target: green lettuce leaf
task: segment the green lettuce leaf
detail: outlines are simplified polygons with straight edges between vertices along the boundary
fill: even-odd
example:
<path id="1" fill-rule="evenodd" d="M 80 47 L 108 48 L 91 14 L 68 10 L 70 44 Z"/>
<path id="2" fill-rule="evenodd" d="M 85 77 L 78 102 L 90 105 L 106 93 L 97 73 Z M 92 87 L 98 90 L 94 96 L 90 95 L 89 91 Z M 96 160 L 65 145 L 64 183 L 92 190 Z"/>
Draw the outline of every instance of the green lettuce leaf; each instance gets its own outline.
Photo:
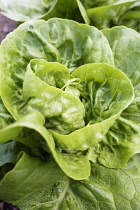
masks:
<path id="1" fill-rule="evenodd" d="M 26 143 L 23 138 L 21 140 L 20 135 L 24 127 L 32 129 L 38 132 L 43 138 L 46 142 L 48 146 L 51 153 L 58 164 L 67 175 L 72 178 L 77 180 L 87 178 L 90 174 L 90 164 L 88 159 L 84 155 L 80 154 L 69 154 L 65 152 L 63 152 L 58 148 L 56 146 L 53 138 L 51 134 L 43 125 L 45 121 L 43 115 L 36 111 L 37 112 L 34 111 L 27 115 L 19 119 L 19 120 L 12 124 L 0 130 L 0 143 L 3 143 L 8 141 L 12 139 L 13 140 L 18 141 L 24 144 L 29 147 L 28 145 L 33 145 L 32 147 L 34 147 L 35 142 L 34 144 L 34 139 L 27 139 Z"/>
<path id="2" fill-rule="evenodd" d="M 14 119 L 13 118 L 7 110 L 4 105 L 1 99 L 1 96 L 0 99 L 0 129 L 7 126 L 8 125 L 14 122 Z"/>
<path id="3" fill-rule="evenodd" d="M 24 22 L 30 20 L 42 19 L 47 20 L 54 17 L 64 18 L 77 20 L 81 22 L 85 22 L 85 23 L 89 24 L 89 20 L 86 12 L 83 6 L 80 1 L 81 0 L 66 0 L 68 1 L 62 0 L 19 0 L 21 1 L 15 0 L 12 1 L 8 0 L 0 0 L 0 9 L 3 10 L 2 14 L 13 20 L 18 21 Z"/>
<path id="4" fill-rule="evenodd" d="M 136 155 L 131 158 L 128 163 L 124 168 L 120 169 L 110 169 L 100 165 L 96 163 L 91 163 L 91 176 L 87 179 L 80 181 L 76 181 L 71 179 L 64 174 L 53 160 L 46 162 L 42 162 L 38 159 L 30 156 L 25 153 L 21 153 L 18 161 L 14 168 L 6 174 L 0 183 L 0 197 L 5 200 L 14 204 L 24 210 L 33 209 L 37 210 L 42 209 L 59 209 L 63 210 L 68 209 L 82 210 L 91 209 L 95 210 L 108 209 L 112 210 L 121 209 L 129 210 L 134 209 L 139 209 L 140 205 L 140 192 L 139 188 L 140 182 L 140 155 Z"/>
<path id="5" fill-rule="evenodd" d="M 77 77 L 82 81 L 79 85 L 79 89 L 81 93 L 81 101 L 83 101 L 85 108 L 85 118 L 86 126 L 73 132 L 68 135 L 63 135 L 56 133 L 52 132 L 56 139 L 58 139 L 61 146 L 61 148 L 72 149 L 77 149 L 84 150 L 92 146 L 96 147 L 113 123 L 119 116 L 122 111 L 126 107 L 130 104 L 133 99 L 133 94 L 132 96 L 133 89 L 129 81 L 121 71 L 110 66 L 106 64 L 87 64 L 78 68 L 72 72 L 72 76 Z"/>
<path id="6" fill-rule="evenodd" d="M 29 20 L 29 16 L 31 20 L 32 19 L 35 18 L 35 19 L 39 18 L 45 14 L 48 10 L 48 9 L 43 6 L 42 1 L 43 0 L 36 0 L 30 1 L 32 0 L 26 1 L 28 0 L 22 1 L 20 1 L 14 0 L 13 1 L 7 0 L 6 1 L 2 0 L 0 1 L 0 6 L 1 10 L 4 10 L 3 13 L 6 16 L 14 20 L 19 21 L 25 21 Z"/>
<path id="7" fill-rule="evenodd" d="M 140 133 L 139 135 L 140 127 L 140 82 L 139 84 L 140 78 L 140 34 L 133 30 L 122 26 L 123 27 L 115 27 L 111 29 L 104 29 L 103 32 L 107 38 L 109 42 L 113 52 L 114 56 L 114 62 L 116 67 L 121 69 L 131 80 L 134 87 L 135 98 L 131 104 L 122 112 L 120 117 L 118 118 L 110 129 L 106 136 L 101 143 L 97 148 L 91 148 L 88 154 L 88 158 L 93 161 L 97 161 L 104 165 L 108 167 L 114 168 L 118 168 L 123 167 L 131 156 L 136 153 L 140 153 Z"/>
<path id="8" fill-rule="evenodd" d="M 139 33 L 140 31 L 140 2 L 138 1 L 132 5 L 130 9 L 131 10 L 129 10 L 120 18 L 119 25 L 124 25 L 130 28 L 132 28 L 138 31 Z"/>
<path id="9" fill-rule="evenodd" d="M 30 64 L 27 67 L 23 84 L 23 99 L 28 100 L 28 106 L 27 110 L 34 109 L 40 111 L 46 119 L 46 127 L 52 128 L 55 132 L 59 132 L 65 134 L 69 133 L 76 129 L 83 127 L 85 125 L 84 120 L 85 111 L 82 103 L 78 97 L 71 94 L 66 91 L 61 90 L 67 81 L 68 82 L 70 78 L 70 74 L 68 69 L 64 66 L 57 63 L 49 63 L 44 60 L 32 60 Z M 42 70 L 46 80 L 46 83 L 39 78 L 43 76 Z M 53 80 L 57 81 L 56 82 L 57 87 L 53 87 Z M 36 68 L 31 68 L 34 64 Z M 37 75 L 35 71 L 35 70 L 38 70 Z M 51 85 L 48 85 L 48 80 Z M 61 79 L 58 78 L 61 77 Z"/>
<path id="10" fill-rule="evenodd" d="M 106 1 L 102 4 L 96 7 L 90 8 L 86 10 L 89 17 L 91 21 L 91 25 L 93 25 L 98 28 L 101 29 L 105 28 L 109 28 L 113 26 L 118 24 L 119 21 L 121 16 L 128 10 L 130 9 L 131 5 L 133 5 L 136 0 L 121 0 L 123 1 L 118 0 L 116 1 Z"/>
<path id="11" fill-rule="evenodd" d="M 122 4 L 128 2 L 132 2 L 132 0 L 93 0 L 95 1 L 89 0 L 82 0 L 83 3 L 86 9 L 93 8 L 94 7 L 98 7 L 110 5 Z"/>
<path id="12" fill-rule="evenodd" d="M 117 26 L 119 27 L 114 27 L 111 29 L 106 29 L 102 30 L 102 31 L 108 40 L 114 56 L 114 63 L 115 67 L 121 69 L 131 80 L 134 87 L 139 84 L 140 78 L 140 69 L 139 65 L 140 61 L 139 62 L 140 54 L 140 34 L 137 32 L 129 28 L 122 26 Z M 123 48 L 122 46 L 123 43 Z"/>
<path id="13" fill-rule="evenodd" d="M 14 141 L 10 141 L 2 144 L 0 144 L 0 166 L 2 166 L 7 163 L 11 163 L 15 164 L 17 160 L 18 156 L 18 154 L 22 151 L 26 151 L 26 152 L 28 151 L 27 147 L 23 146 L 21 143 Z"/>

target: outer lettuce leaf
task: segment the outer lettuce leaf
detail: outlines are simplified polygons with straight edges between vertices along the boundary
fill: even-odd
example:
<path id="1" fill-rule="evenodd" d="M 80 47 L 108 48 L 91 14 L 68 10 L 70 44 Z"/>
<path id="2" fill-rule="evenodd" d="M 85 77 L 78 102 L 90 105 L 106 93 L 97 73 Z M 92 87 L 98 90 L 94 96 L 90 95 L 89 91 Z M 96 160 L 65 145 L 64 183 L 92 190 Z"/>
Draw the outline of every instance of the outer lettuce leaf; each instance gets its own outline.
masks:
<path id="1" fill-rule="evenodd" d="M 127 0 L 121 1 L 117 0 L 119 1 L 112 2 L 108 4 L 104 4 L 104 6 L 102 6 L 91 8 L 87 10 L 87 13 L 91 21 L 91 25 L 93 25 L 98 28 L 101 29 L 105 28 L 109 28 L 113 26 L 118 24 L 120 17 L 128 10 L 129 10 L 131 5 L 133 5 L 136 0 L 132 0 L 126 1 Z"/>
<path id="2" fill-rule="evenodd" d="M 139 19 L 140 15 L 139 10 L 140 4 L 139 0 L 93 0 L 95 1 L 89 0 L 81 0 L 82 3 L 84 8 L 85 8 L 84 13 L 83 15 L 81 11 L 82 16 L 85 21 L 86 25 L 87 24 L 93 25 L 99 29 L 101 29 L 115 26 L 116 25 L 124 25 L 128 27 L 132 28 L 138 31 L 139 33 L 140 29 L 140 23 Z M 85 14 L 85 13 L 88 18 L 84 18 Z M 86 9 L 86 13 L 85 11 Z"/>
<path id="3" fill-rule="evenodd" d="M 124 25 L 128 27 L 132 28 L 138 31 L 139 33 L 140 29 L 140 4 L 139 0 L 94 0 L 95 1 L 89 0 L 81 0 L 86 10 L 88 16 L 90 20 L 90 24 L 95 26 L 100 29 L 107 28 L 109 28 L 116 25 Z"/>
<path id="4" fill-rule="evenodd" d="M 130 157 L 134 154 L 140 152 L 140 133 L 139 135 L 140 127 L 140 82 L 139 84 L 140 78 L 140 35 L 135 31 L 131 29 L 124 27 L 115 27 L 109 30 L 103 30 L 103 32 L 106 36 L 109 42 L 113 52 L 114 56 L 115 66 L 125 72 L 131 80 L 134 87 L 135 97 L 132 103 L 122 112 L 120 117 L 116 120 L 114 124 L 110 129 L 106 137 L 97 148 L 90 149 L 88 156 L 92 161 L 98 161 L 108 167 L 116 167 L 116 168 L 124 166 Z"/>
<path id="5" fill-rule="evenodd" d="M 21 138 L 20 140 L 20 134 L 22 131 L 24 127 L 32 129 L 38 132 L 43 138 L 46 142 L 54 158 L 58 164 L 67 175 L 72 178 L 77 180 L 81 180 L 88 177 L 90 174 L 90 165 L 89 161 L 86 157 L 86 156 L 79 154 L 72 154 L 62 153 L 60 149 L 56 147 L 54 140 L 52 136 L 49 132 L 43 125 L 45 121 L 43 116 L 38 112 L 32 112 L 32 113 L 25 116 L 19 119 L 19 120 L 12 124 L 0 130 L 0 143 L 6 142 L 11 139 L 14 140 L 22 142 L 24 145 L 24 140 L 23 142 Z M 30 142 L 26 142 L 27 147 L 28 145 L 29 144 L 33 144 L 31 140 L 27 139 Z"/>
<path id="6" fill-rule="evenodd" d="M 3 11 L 2 13 L 9 18 L 14 20 L 17 21 L 22 21 L 22 22 L 35 19 L 42 19 L 47 20 L 54 17 L 73 19 L 89 24 L 89 20 L 86 12 L 83 6 L 80 1 L 81 0 L 66 0 L 68 1 L 62 0 L 19 0 L 21 1 L 16 0 L 12 1 L 8 0 L 0 0 L 0 7 Z"/>
<path id="7" fill-rule="evenodd" d="M 77 0 L 77 5 L 78 5 L 79 11 L 80 11 L 81 15 L 85 23 L 89 25 L 90 24 L 90 20 L 88 16 L 87 13 L 83 5 L 80 0 Z M 77 14 L 76 14 L 76 17 L 74 18 L 74 20 L 79 21 L 80 22 L 80 20 L 79 19 L 77 19 Z M 72 19 L 73 19 L 73 18 Z"/>
<path id="8" fill-rule="evenodd" d="M 140 182 L 140 155 L 136 155 L 131 158 L 128 163 L 124 168 L 120 169 L 109 169 L 96 163 L 97 164 L 91 164 L 92 169 L 91 176 L 87 179 L 80 181 L 75 181 L 69 178 L 64 174 L 53 160 L 48 162 L 42 162 L 38 159 L 30 156 L 24 153 L 21 153 L 19 160 L 14 168 L 4 176 L 0 183 L 0 197 L 5 200 L 14 204 L 24 210 L 33 209 L 37 210 L 40 209 L 59 209 L 63 210 L 67 209 L 84 210 L 88 209 L 95 210 L 108 209 L 112 210 L 121 209 L 127 210 L 136 209 L 140 209 L 140 192 L 139 188 Z"/>
<path id="9" fill-rule="evenodd" d="M 102 31 L 108 40 L 112 50 L 114 57 L 114 63 L 115 67 L 120 69 L 125 72 L 126 75 L 131 79 L 132 83 L 134 86 L 139 85 L 140 77 L 140 34 L 137 32 L 131 29 L 127 28 L 123 26 L 117 26 L 119 27 L 114 27 L 111 29 L 106 29 L 102 30 Z M 122 46 L 123 43 L 123 48 Z"/>
<path id="10" fill-rule="evenodd" d="M 25 153 L 21 154 L 19 160 L 14 169 L 8 173 L 7 173 L 3 180 L 4 182 L 0 184 L 1 185 L 0 189 L 1 189 L 0 195 L 1 199 L 6 200 L 11 200 L 11 203 L 14 203 L 22 209 L 41 209 L 45 208 L 44 203 L 46 199 L 48 200 L 50 196 L 51 195 L 54 199 L 58 195 L 59 191 L 58 192 L 57 183 L 61 183 L 68 179 L 66 176 L 60 169 L 54 161 L 50 161 L 49 163 L 42 162 L 38 159 L 27 155 Z M 9 190 L 11 187 L 11 189 L 8 194 L 2 193 L 2 184 L 4 187 L 5 183 L 5 180 L 9 185 Z M 51 190 L 54 193 L 52 194 L 51 194 Z M 16 185 L 15 183 L 14 179 L 15 181 L 16 179 Z M 7 174 L 8 176 L 7 178 L 6 179 Z M 61 188 L 60 186 L 60 190 L 61 192 Z M 7 182 L 6 180 L 8 178 Z M 52 190 L 51 189 L 52 186 Z"/>
<path id="11" fill-rule="evenodd" d="M 43 6 L 42 1 L 43 0 L 26 0 L 22 1 L 14 0 L 13 1 L 7 0 L 0 0 L 0 7 L 3 11 L 4 10 L 3 14 L 12 19 L 18 21 L 25 21 L 29 20 L 29 16 L 31 20 L 32 19 L 34 18 L 36 19 L 44 15 L 48 10 L 48 9 Z"/>
<path id="12" fill-rule="evenodd" d="M 14 122 L 14 119 L 13 118 L 7 110 L 4 105 L 1 99 L 1 96 L 0 99 L 0 129 L 7 126 L 8 125 Z"/>
<path id="13" fill-rule="evenodd" d="M 131 6 L 130 10 L 125 13 L 121 18 L 119 22 L 119 25 L 124 25 L 130 28 L 132 28 L 138 31 L 139 33 L 140 31 L 140 3 L 138 0 L 136 3 Z"/>
<path id="14" fill-rule="evenodd" d="M 84 23 L 89 24 L 89 19 L 85 10 L 85 9 L 81 3 L 80 0 L 66 0 L 68 1 L 62 0 L 52 0 L 54 1 L 48 0 L 42 0 L 43 5 L 48 8 L 49 8 L 49 11 L 40 19 L 44 19 L 47 20 L 54 17 L 65 18 L 75 20 L 79 22 L 86 22 Z"/>
<path id="15" fill-rule="evenodd" d="M 110 5 L 121 4 L 128 2 L 132 2 L 132 0 L 93 0 L 95 1 L 89 0 L 82 0 L 84 5 L 86 9 L 89 9 L 94 7 L 98 7 Z"/>
<path id="16" fill-rule="evenodd" d="M 138 123 L 139 126 L 139 113 L 140 101 L 139 102 L 140 96 L 140 68 L 140 34 L 133 30 L 125 27 L 115 27 L 110 30 L 103 30 L 104 35 L 106 36 L 109 42 L 113 52 L 114 56 L 114 66 L 122 70 L 130 79 L 134 87 L 135 94 L 135 98 L 134 100 L 128 108 L 124 111 L 123 116 L 125 115 L 125 118 L 129 119 Z M 114 40 L 114 34 L 116 38 Z M 123 47 L 121 47 L 122 45 L 123 43 Z"/>
<path id="17" fill-rule="evenodd" d="M 131 10 L 124 15 L 123 16 L 119 23 L 119 25 L 124 25 L 128 27 L 138 31 L 139 33 L 140 31 L 140 8 L 139 6 L 138 11 L 131 11 Z"/>
<path id="18" fill-rule="evenodd" d="M 0 166 L 2 166 L 8 163 L 13 163 L 14 165 L 17 161 L 18 155 L 21 151 L 25 151 L 28 152 L 28 148 L 22 144 L 18 142 L 14 141 L 10 141 L 2 144 L 0 144 Z"/>

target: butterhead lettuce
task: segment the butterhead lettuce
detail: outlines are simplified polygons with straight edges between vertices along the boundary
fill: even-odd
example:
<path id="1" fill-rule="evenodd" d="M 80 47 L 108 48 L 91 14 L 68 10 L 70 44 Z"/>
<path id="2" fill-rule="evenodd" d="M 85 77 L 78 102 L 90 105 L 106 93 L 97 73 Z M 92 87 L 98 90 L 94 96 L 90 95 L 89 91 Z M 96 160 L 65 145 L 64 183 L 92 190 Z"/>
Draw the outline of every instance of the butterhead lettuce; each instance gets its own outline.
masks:
<path id="1" fill-rule="evenodd" d="M 140 35 L 136 32 L 125 27 L 116 27 L 109 30 L 100 31 L 94 27 L 81 24 L 73 21 L 54 18 L 47 21 L 40 20 L 30 21 L 20 25 L 16 30 L 9 34 L 0 47 L 1 103 L 0 128 L 0 149 L 2 159 L 0 165 L 0 194 L 1 198 L 18 206 L 22 209 L 97 209 L 106 208 L 110 209 L 123 208 L 130 209 L 131 205 L 138 207 L 139 192 L 133 179 L 137 178 L 136 182 L 140 182 L 138 161 L 140 152 L 139 139 L 139 79 L 140 71 L 138 61 L 130 62 L 134 55 L 140 56 L 139 41 L 140 43 Z M 132 191 L 131 195 L 125 194 L 124 186 Z M 128 35 L 124 43 L 124 33 Z M 117 197 L 115 193 L 115 186 L 118 190 Z M 16 186 L 13 192 L 12 187 Z M 133 78 L 137 75 L 136 80 Z M 119 180 L 123 179 L 123 183 Z"/>

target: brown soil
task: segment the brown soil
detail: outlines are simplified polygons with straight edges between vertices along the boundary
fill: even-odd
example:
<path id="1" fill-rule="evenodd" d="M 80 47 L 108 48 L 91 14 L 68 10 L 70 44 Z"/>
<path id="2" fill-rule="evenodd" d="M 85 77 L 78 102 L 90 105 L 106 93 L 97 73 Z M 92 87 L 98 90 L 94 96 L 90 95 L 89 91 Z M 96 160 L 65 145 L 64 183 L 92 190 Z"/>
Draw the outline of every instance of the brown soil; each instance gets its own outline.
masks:
<path id="1" fill-rule="evenodd" d="M 1 200 L 0 201 L 0 210 L 21 210 L 17 207 L 12 205 L 12 204 L 5 202 Z"/>
<path id="2" fill-rule="evenodd" d="M 7 34 L 14 30 L 17 26 L 17 22 L 11 20 L 4 16 L 5 15 L 0 14 L 0 44 L 1 42 L 4 38 L 5 38 Z"/>

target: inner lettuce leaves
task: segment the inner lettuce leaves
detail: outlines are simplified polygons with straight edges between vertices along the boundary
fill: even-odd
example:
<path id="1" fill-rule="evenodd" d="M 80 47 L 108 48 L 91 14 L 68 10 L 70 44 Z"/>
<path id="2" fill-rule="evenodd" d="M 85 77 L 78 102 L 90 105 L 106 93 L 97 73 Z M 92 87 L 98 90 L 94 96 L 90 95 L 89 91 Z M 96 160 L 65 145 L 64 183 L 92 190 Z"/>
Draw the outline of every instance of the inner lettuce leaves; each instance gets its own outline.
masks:
<path id="1" fill-rule="evenodd" d="M 111 126 L 111 125 L 120 114 L 124 107 L 129 105 L 128 98 L 131 102 L 133 99 L 132 92 L 132 88 L 125 77 L 125 75 L 121 74 L 122 72 L 106 64 L 87 64 L 80 67 L 73 71 L 71 75 L 81 78 L 81 84 L 79 84 L 79 89 L 81 93 L 81 99 L 85 107 L 85 121 L 86 125 L 85 127 L 75 131 L 68 135 L 63 135 L 53 132 L 54 136 L 68 148 L 65 149 L 77 149 L 84 150 L 89 147 L 94 146 L 94 147 L 101 141 L 103 137 Z M 63 147 L 63 145 L 60 146 Z"/>
<path id="2" fill-rule="evenodd" d="M 139 209 L 140 203 L 140 191 L 139 187 L 140 183 L 140 155 L 138 154 L 133 156 L 129 161 L 126 166 L 121 169 L 110 169 L 103 166 L 97 163 L 91 163 L 91 174 L 88 178 L 81 181 L 72 180 L 67 176 L 62 171 L 54 161 L 55 160 L 51 160 L 47 162 L 43 162 L 36 158 L 28 155 L 22 152 L 19 156 L 18 160 L 15 166 L 12 170 L 7 173 L 0 183 L 0 192 L 1 198 L 16 205 L 23 210 L 33 209 L 36 210 L 44 209 L 53 210 L 55 209 L 62 210 L 70 209 L 79 210 L 83 209 L 84 210 L 88 209 L 95 210 L 107 209 L 112 210 L 121 209 L 130 210 L 135 209 Z"/>
<path id="3" fill-rule="evenodd" d="M 78 78 L 81 79 L 80 89 L 82 88 L 81 96 L 85 102 L 87 116 L 89 115 L 88 124 L 84 127 L 84 119 L 81 119 L 84 107 L 78 96 L 73 95 L 69 92 L 50 86 L 36 76 L 31 69 L 31 65 L 35 67 L 34 71 L 37 70 L 37 74 L 42 77 L 45 75 L 46 82 L 52 78 L 47 76 L 48 72 L 54 79 L 57 74 L 55 67 L 65 67 L 59 64 L 55 65 L 55 63 L 48 63 L 46 60 L 34 59 L 27 67 L 27 69 L 23 86 L 23 98 L 27 99 L 30 98 L 27 105 L 27 113 L 25 113 L 25 117 L 21 117 L 18 121 L 0 130 L 0 142 L 2 143 L 12 139 L 24 143 L 24 141 L 18 137 L 22 131 L 22 128 L 25 127 L 36 130 L 46 141 L 51 153 L 58 164 L 66 174 L 74 179 L 82 179 L 88 177 L 90 167 L 88 159 L 85 155 L 79 153 L 91 147 L 96 147 L 121 112 L 124 109 L 130 104 L 133 99 L 133 89 L 129 80 L 121 71 L 106 64 L 90 64 L 84 65 L 73 71 L 71 76 L 67 68 L 68 77 L 81 75 L 83 76 Z M 78 126 L 76 131 L 72 132 L 71 129 L 76 129 L 74 125 Z M 64 135 L 66 131 L 71 134 Z M 79 125 L 84 128 L 78 129 Z M 71 150 L 75 150 L 75 151 L 72 155 Z M 100 104 L 101 101 L 104 101 L 103 105 Z M 89 87 L 89 97 L 87 90 Z M 26 147 L 31 142 L 27 142 Z M 41 65 L 41 72 L 39 66 L 39 65 Z M 106 98 L 108 103 L 106 105 Z M 59 79 L 59 85 L 61 83 Z M 85 101 L 87 96 L 87 102 Z M 55 137 L 55 142 L 53 138 L 53 137 Z M 121 105 L 117 105 L 121 103 Z"/>

